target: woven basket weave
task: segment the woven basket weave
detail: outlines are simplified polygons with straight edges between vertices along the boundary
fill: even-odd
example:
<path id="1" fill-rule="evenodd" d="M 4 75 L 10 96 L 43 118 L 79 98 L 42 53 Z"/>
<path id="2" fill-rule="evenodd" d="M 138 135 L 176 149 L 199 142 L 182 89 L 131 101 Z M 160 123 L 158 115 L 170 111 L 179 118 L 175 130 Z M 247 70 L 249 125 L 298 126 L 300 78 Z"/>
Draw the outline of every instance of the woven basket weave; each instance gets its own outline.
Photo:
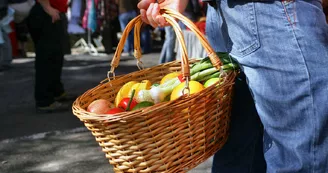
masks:
<path id="1" fill-rule="evenodd" d="M 103 115 L 91 113 L 86 111 L 87 106 L 94 100 L 102 98 L 107 99 L 114 103 L 116 95 L 121 87 L 126 83 L 133 80 L 135 81 L 150 80 L 152 83 L 160 81 L 166 74 L 177 71 L 182 72 L 188 84 L 189 75 L 189 66 L 198 60 L 188 60 L 186 49 L 181 30 L 175 19 L 179 19 L 195 33 L 203 44 L 209 55 L 213 64 L 218 67 L 221 67 L 221 62 L 212 49 L 206 40 L 193 23 L 179 13 L 166 9 L 162 9 L 161 12 L 168 22 L 173 26 L 180 44 L 183 54 L 180 61 L 171 62 L 124 75 L 110 77 L 94 88 L 90 89 L 78 98 L 73 105 L 73 112 L 85 125 L 90 130 L 113 166 L 115 172 L 140 172 L 144 173 L 157 172 L 186 172 L 195 167 L 207 159 L 223 146 L 227 139 L 230 116 L 232 91 L 235 77 L 235 73 L 228 73 L 222 85 L 218 86 L 213 85 L 195 94 L 183 96 L 176 100 L 157 104 L 153 106 L 138 110 L 111 115 Z M 110 74 L 114 73 L 114 69 L 118 66 L 120 57 L 124 44 L 129 32 L 134 28 L 135 40 L 134 44 L 135 48 L 135 56 L 140 66 L 141 53 L 140 52 L 140 28 L 142 24 L 140 16 L 138 16 L 129 23 L 123 33 L 122 37 L 112 61 Z"/>

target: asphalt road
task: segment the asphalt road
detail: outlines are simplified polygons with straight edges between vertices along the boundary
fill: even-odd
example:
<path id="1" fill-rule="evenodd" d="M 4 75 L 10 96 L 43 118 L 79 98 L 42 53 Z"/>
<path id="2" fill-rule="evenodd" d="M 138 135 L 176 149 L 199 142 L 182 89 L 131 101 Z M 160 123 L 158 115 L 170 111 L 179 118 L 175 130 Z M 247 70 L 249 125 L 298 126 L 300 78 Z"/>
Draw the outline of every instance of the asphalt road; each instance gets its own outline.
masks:
<path id="1" fill-rule="evenodd" d="M 44 114 L 36 113 L 33 96 L 34 74 L 34 58 L 26 58 L 24 59 L 15 59 L 13 63 L 13 68 L 8 71 L 0 73 L 0 103 L 1 107 L 0 112 L 0 173 L 106 173 L 112 173 L 112 169 L 100 148 L 91 134 L 78 119 L 73 115 L 71 110 L 59 113 Z M 80 95 L 89 89 L 94 87 L 102 80 L 106 78 L 107 72 L 110 68 L 109 64 L 112 56 L 71 55 L 65 57 L 62 80 L 67 91 L 74 94 Z M 132 57 L 122 58 L 120 65 L 115 72 L 118 74 L 124 74 L 138 70 L 135 59 Z M 158 64 L 159 53 L 151 53 L 143 56 L 143 63 L 147 68 Z M 192 173 L 210 173 L 211 159 L 190 172 Z"/>

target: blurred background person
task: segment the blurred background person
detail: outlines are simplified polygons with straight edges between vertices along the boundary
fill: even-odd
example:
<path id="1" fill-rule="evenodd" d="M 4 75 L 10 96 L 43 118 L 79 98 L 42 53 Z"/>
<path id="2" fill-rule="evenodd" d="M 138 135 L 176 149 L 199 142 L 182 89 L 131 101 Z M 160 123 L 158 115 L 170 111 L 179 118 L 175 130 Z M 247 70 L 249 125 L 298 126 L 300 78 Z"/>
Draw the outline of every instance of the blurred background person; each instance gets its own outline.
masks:
<path id="1" fill-rule="evenodd" d="M 65 91 L 61 81 L 61 77 L 64 58 L 64 54 L 70 50 L 67 29 L 67 18 L 65 14 L 68 7 L 67 0 L 38 0 L 30 12 L 28 19 L 28 26 L 30 34 L 34 43 L 36 56 L 35 59 L 35 94 L 36 108 L 38 112 L 49 112 L 67 110 L 70 105 L 63 103 L 66 101 L 75 99 L 75 96 L 68 95 Z"/>
<path id="2" fill-rule="evenodd" d="M 15 10 L 14 21 L 14 25 L 15 35 L 17 42 L 18 43 L 14 42 L 11 44 L 17 44 L 12 46 L 17 48 L 17 53 L 13 53 L 15 54 L 12 56 L 19 57 L 26 57 L 26 44 L 28 40 L 28 30 L 26 22 L 26 18 L 27 18 L 32 7 L 34 6 L 35 2 L 34 0 L 8 0 L 9 7 L 10 7 Z"/>
<path id="3" fill-rule="evenodd" d="M 11 68 L 12 56 L 12 51 L 11 42 L 9 38 L 8 34 L 12 31 L 10 25 L 11 21 L 13 21 L 14 10 L 10 8 L 8 8 L 8 4 L 7 0 L 2 0 L 0 3 L 0 72 Z"/>
<path id="4" fill-rule="evenodd" d="M 104 5 L 105 6 L 104 11 L 105 11 L 104 16 L 103 28 L 102 35 L 103 38 L 102 41 L 103 46 L 104 45 L 105 51 L 108 55 L 109 54 L 114 52 L 114 47 L 116 47 L 118 43 L 117 34 L 117 33 L 121 31 L 120 26 L 118 19 L 118 7 L 117 0 L 106 0 Z"/>

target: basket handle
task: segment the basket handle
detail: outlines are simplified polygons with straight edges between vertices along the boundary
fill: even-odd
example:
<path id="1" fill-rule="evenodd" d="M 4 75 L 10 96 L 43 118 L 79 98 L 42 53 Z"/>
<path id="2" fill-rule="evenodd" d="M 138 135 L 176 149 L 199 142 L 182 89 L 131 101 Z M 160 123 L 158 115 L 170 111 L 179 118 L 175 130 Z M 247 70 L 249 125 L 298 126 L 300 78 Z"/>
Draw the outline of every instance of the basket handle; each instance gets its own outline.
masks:
<path id="1" fill-rule="evenodd" d="M 205 37 L 199 30 L 194 23 L 180 13 L 172 10 L 164 8 L 164 9 L 159 10 L 163 16 L 167 21 L 173 28 L 175 32 L 181 48 L 182 49 L 181 66 L 182 73 L 184 78 L 189 82 L 190 76 L 190 69 L 188 56 L 186 47 L 182 31 L 179 25 L 175 19 L 177 19 L 184 23 L 190 30 L 194 32 L 207 52 L 210 59 L 214 67 L 220 70 L 222 64 L 219 58 L 213 49 L 210 45 Z M 123 32 L 122 37 L 118 45 L 115 53 L 111 63 L 111 69 L 110 73 L 114 73 L 115 68 L 118 67 L 119 62 L 122 51 L 129 32 L 135 27 L 134 32 L 134 45 L 135 49 L 134 54 L 139 63 L 141 58 L 140 37 L 140 31 L 142 24 L 141 16 L 139 15 L 130 21 Z"/>

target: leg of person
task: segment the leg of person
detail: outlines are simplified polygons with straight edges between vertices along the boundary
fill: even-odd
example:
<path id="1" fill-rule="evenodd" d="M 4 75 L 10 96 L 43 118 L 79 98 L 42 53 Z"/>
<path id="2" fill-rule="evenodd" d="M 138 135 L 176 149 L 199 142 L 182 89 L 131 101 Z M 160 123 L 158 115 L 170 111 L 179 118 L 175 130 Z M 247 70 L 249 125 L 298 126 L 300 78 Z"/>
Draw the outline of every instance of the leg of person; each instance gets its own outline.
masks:
<path id="1" fill-rule="evenodd" d="M 152 43 L 150 31 L 150 26 L 148 25 L 143 25 L 141 33 L 141 43 L 142 51 L 145 55 L 145 53 L 150 53 L 152 49 Z"/>
<path id="2" fill-rule="evenodd" d="M 245 76 L 243 72 L 241 72 L 235 82 L 235 87 L 231 117 L 231 123 L 229 131 L 229 137 L 227 142 L 222 149 L 217 152 L 214 156 L 212 167 L 212 173 L 230 173 L 234 172 L 239 173 L 264 173 L 266 170 L 266 165 L 263 150 L 263 127 L 258 116 L 253 100 L 246 82 Z M 208 6 L 207 15 L 206 32 L 211 34 L 207 35 L 208 40 L 216 52 L 226 52 L 229 41 L 226 34 L 227 32 L 226 25 L 217 10 L 211 6 Z"/>
<path id="3" fill-rule="evenodd" d="M 166 62 L 166 57 L 167 56 L 166 52 L 167 54 L 168 42 L 166 38 L 166 34 L 164 37 L 164 41 L 161 51 L 159 60 L 159 64 L 162 64 Z"/>
<path id="4" fill-rule="evenodd" d="M 70 54 L 70 45 L 67 27 L 68 22 L 67 19 L 66 15 L 63 13 L 61 13 L 61 19 L 54 24 L 57 25 L 52 28 L 56 30 L 52 32 L 55 33 L 54 36 L 57 35 L 57 37 L 61 39 L 59 40 L 58 41 L 58 45 L 62 45 L 58 48 L 58 52 L 56 52 L 53 64 L 53 85 L 52 83 L 55 100 L 56 101 L 64 102 L 67 101 L 72 101 L 76 99 L 77 95 L 70 93 L 65 92 L 64 86 L 63 86 L 61 78 L 62 76 L 62 71 L 64 60 L 64 55 L 66 54 Z"/>
<path id="5" fill-rule="evenodd" d="M 26 20 L 24 20 L 19 23 L 15 23 L 16 35 L 16 37 L 18 41 L 18 51 L 19 57 L 25 58 L 27 57 L 26 52 L 26 46 L 25 46 L 28 39 L 27 37 L 28 33 L 28 29 L 26 24 Z"/>
<path id="6" fill-rule="evenodd" d="M 101 33 L 103 38 L 102 41 L 103 46 L 104 45 L 105 51 L 108 55 L 109 54 L 113 52 L 113 38 L 114 40 L 113 36 L 114 36 L 113 34 L 114 30 L 112 29 L 112 25 L 110 21 L 106 23 L 103 27 L 104 27 L 102 33 Z"/>
<path id="7" fill-rule="evenodd" d="M 113 42 L 113 46 L 115 47 L 117 46 L 119 41 L 117 36 L 117 32 L 118 33 L 121 31 L 120 24 L 118 17 L 114 18 L 112 21 L 111 19 L 112 30 L 113 30 L 112 34 Z"/>
<path id="8" fill-rule="evenodd" d="M 6 50 L 4 48 L 4 43 L 3 43 L 1 44 L 0 45 L 0 72 L 4 71 L 3 66 L 3 57 L 5 56 L 5 52 Z"/>
<path id="9" fill-rule="evenodd" d="M 328 100 L 328 67 L 328 28 L 322 8 L 321 1 L 314 0 L 308 1 L 283 1 L 261 2 L 226 1 L 222 0 L 220 4 L 224 18 L 229 28 L 228 32 L 232 43 L 231 54 L 241 65 L 247 77 L 248 83 L 254 98 L 256 107 L 266 132 L 272 141 L 265 153 L 268 173 L 278 172 L 291 173 L 307 173 L 311 172 L 322 173 L 328 172 L 328 107 L 324 105 Z"/>
<path id="10" fill-rule="evenodd" d="M 60 27 L 61 34 L 60 41 L 62 45 L 62 48 L 61 46 L 64 55 L 70 55 L 71 53 L 71 47 L 70 36 L 68 32 L 68 21 L 67 17 L 65 13 L 60 13 L 60 21 L 58 21 L 60 25 L 61 29 Z"/>
<path id="11" fill-rule="evenodd" d="M 7 70 L 11 68 L 12 58 L 12 53 L 11 42 L 9 37 L 7 33 L 3 32 L 2 34 L 4 41 L 4 43 L 2 44 L 0 44 L 0 48 L 2 53 L 1 52 L 0 63 L 0 68 L 3 70 Z"/>
<path id="12" fill-rule="evenodd" d="M 166 58 L 165 62 L 170 62 L 175 60 L 176 59 L 174 51 L 176 38 L 175 31 L 174 33 L 173 27 L 165 27 L 165 39 L 167 42 L 166 54 Z"/>
<path id="13" fill-rule="evenodd" d="M 121 13 L 123 14 L 119 14 L 119 20 L 122 33 L 123 32 L 125 28 L 128 23 L 128 17 L 127 13 Z M 128 53 L 129 46 L 128 39 L 127 39 L 124 45 L 124 49 L 123 51 L 127 53 Z"/>
<path id="14" fill-rule="evenodd" d="M 128 49 L 129 53 L 132 53 L 134 50 L 134 36 L 133 29 L 129 34 L 127 41 L 129 46 L 128 45 Z M 127 23 L 131 21 L 131 20 L 137 16 L 136 12 L 135 11 L 131 11 L 129 12 L 128 13 L 128 21 Z"/>
<path id="15" fill-rule="evenodd" d="M 44 46 L 44 44 L 42 40 L 44 36 L 43 35 L 43 27 L 45 24 L 45 15 L 47 15 L 42 12 L 42 6 L 41 8 L 40 4 L 36 4 L 31 10 L 30 14 L 28 18 L 28 25 L 30 34 L 34 43 L 35 53 L 36 54 L 35 59 L 35 87 L 34 91 L 36 103 L 36 107 L 47 106 L 54 102 L 52 92 L 49 92 L 50 88 L 49 89 L 50 83 L 48 76 L 50 72 L 47 70 L 51 69 L 47 67 L 51 64 L 48 61 L 48 57 L 43 57 L 44 51 L 43 52 Z"/>
<path id="16" fill-rule="evenodd" d="M 58 51 L 54 52 L 53 57 L 54 55 L 53 62 L 52 71 L 53 71 L 52 75 L 53 75 L 52 79 L 53 93 L 54 91 L 55 100 L 58 100 L 60 97 L 65 95 L 65 91 L 62 83 L 61 80 L 62 69 L 64 60 L 64 55 L 66 51 L 67 47 L 67 41 L 68 41 L 66 25 L 67 20 L 65 15 L 61 13 L 61 19 L 52 25 L 53 32 L 52 30 L 54 36 L 56 35 L 59 39 L 56 41 L 61 45 L 63 46 L 58 47 Z M 55 42 L 55 39 L 51 40 Z"/>
<path id="17" fill-rule="evenodd" d="M 236 78 L 235 85 L 231 116 L 231 122 L 229 132 L 229 136 L 227 142 L 222 149 L 217 152 L 214 156 L 212 167 L 212 173 L 262 173 L 266 172 L 266 165 L 264 157 L 263 148 L 263 127 L 256 111 L 254 103 L 248 87 L 246 81 L 244 74 L 242 73 Z"/>
<path id="18" fill-rule="evenodd" d="M 121 29 L 123 32 L 125 28 L 128 23 L 136 16 L 136 12 L 134 10 L 133 12 L 129 12 L 123 13 L 119 15 L 119 18 Z M 124 48 L 124 52 L 128 53 L 132 53 L 131 52 L 133 48 L 133 32 L 130 32 L 128 37 L 125 43 Z M 132 48 L 131 46 L 132 44 Z"/>

